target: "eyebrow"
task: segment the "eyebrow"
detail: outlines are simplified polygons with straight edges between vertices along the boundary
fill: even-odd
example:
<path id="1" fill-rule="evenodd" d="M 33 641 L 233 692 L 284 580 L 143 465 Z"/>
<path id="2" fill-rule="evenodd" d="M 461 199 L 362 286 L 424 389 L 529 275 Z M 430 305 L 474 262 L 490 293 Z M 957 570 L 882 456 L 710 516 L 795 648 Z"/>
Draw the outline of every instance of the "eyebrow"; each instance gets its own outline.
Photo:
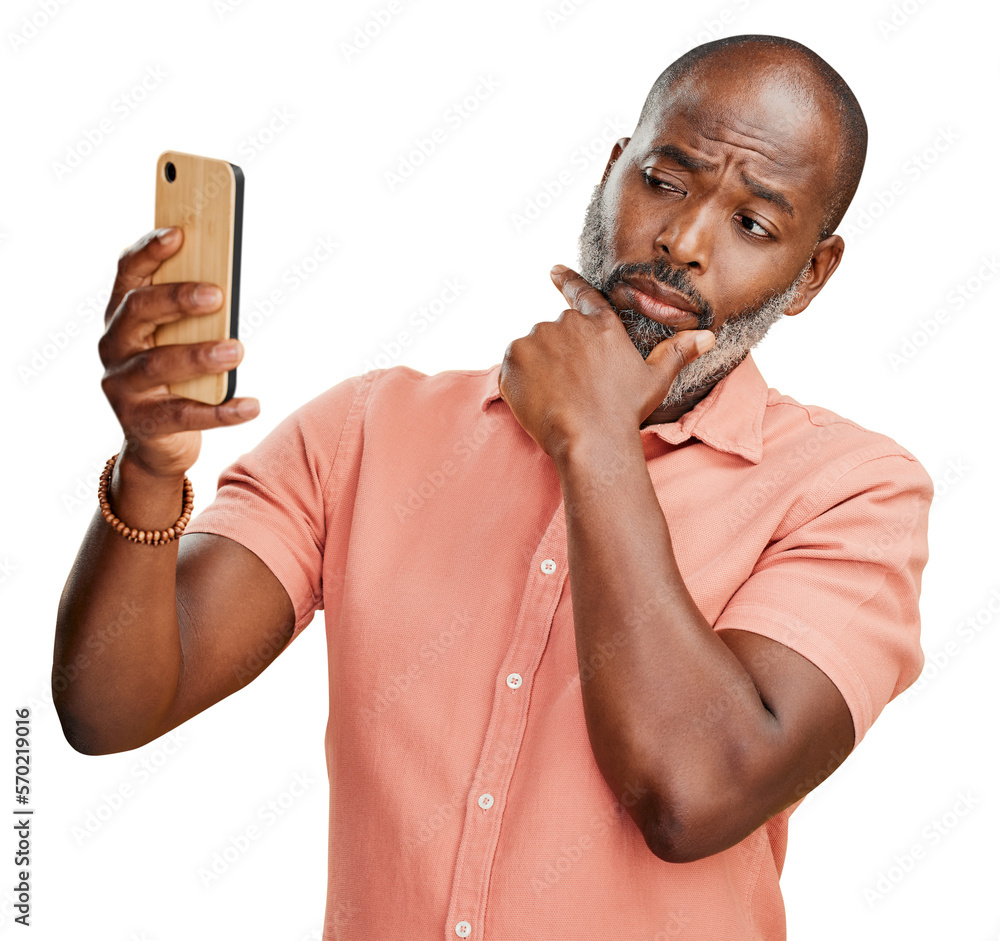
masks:
<path id="1" fill-rule="evenodd" d="M 714 168 L 714 164 L 694 157 L 674 145 L 663 145 L 651 149 L 651 155 L 659 156 L 676 163 L 684 169 L 699 171 L 710 170 Z"/>
<path id="2" fill-rule="evenodd" d="M 672 161 L 684 169 L 695 171 L 706 171 L 714 169 L 715 165 L 709 162 L 697 158 L 673 145 L 662 145 L 652 149 L 650 154 Z M 741 181 L 753 195 L 774 205 L 791 217 L 795 217 L 795 210 L 790 202 L 784 195 L 765 186 L 759 181 L 749 176 L 745 171 L 741 171 Z"/>
<path id="3" fill-rule="evenodd" d="M 753 195 L 771 203 L 791 217 L 795 215 L 794 208 L 785 196 L 766 187 L 758 181 L 747 175 L 745 171 L 741 171 L 741 179 Z"/>

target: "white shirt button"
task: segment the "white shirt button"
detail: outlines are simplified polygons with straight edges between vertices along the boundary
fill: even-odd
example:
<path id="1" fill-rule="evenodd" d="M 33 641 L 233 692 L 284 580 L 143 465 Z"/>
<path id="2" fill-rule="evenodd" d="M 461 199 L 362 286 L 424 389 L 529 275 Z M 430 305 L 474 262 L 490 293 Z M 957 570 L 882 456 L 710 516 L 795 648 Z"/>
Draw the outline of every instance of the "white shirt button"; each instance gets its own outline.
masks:
<path id="1" fill-rule="evenodd" d="M 506 681 L 507 684 L 510 689 L 515 690 L 519 688 L 522 683 L 522 679 L 519 673 L 512 673 L 507 676 Z"/>
<path id="2" fill-rule="evenodd" d="M 456 924 L 455 929 L 456 935 L 462 938 L 468 937 L 471 933 L 471 925 L 466 921 L 461 921 Z"/>
<path id="3" fill-rule="evenodd" d="M 479 805 L 482 809 L 487 810 L 493 805 L 494 799 L 492 795 L 488 793 L 484 793 L 479 797 L 478 802 Z"/>
<path id="4" fill-rule="evenodd" d="M 540 568 L 542 572 L 547 575 L 553 574 L 556 570 L 557 566 L 555 561 L 552 559 L 546 559 L 541 562 Z"/>

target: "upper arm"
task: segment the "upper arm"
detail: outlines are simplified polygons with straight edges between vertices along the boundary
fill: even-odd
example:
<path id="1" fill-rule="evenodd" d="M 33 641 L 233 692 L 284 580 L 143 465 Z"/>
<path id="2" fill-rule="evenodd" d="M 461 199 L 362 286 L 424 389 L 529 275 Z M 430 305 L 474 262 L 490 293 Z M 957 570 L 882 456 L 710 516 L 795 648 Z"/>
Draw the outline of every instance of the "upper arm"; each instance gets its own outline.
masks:
<path id="1" fill-rule="evenodd" d="M 360 408 L 370 379 L 355 378 L 339 383 L 285 417 L 258 445 L 222 470 L 214 500 L 193 518 L 179 542 L 176 582 L 177 613 L 180 630 L 182 664 L 175 698 L 166 716 L 165 732 L 246 685 L 270 664 L 324 604 L 323 570 L 327 552 L 342 552 L 350 514 L 350 493 L 357 461 Z"/>
<path id="2" fill-rule="evenodd" d="M 718 637 L 727 645 L 753 680 L 765 711 L 751 739 L 730 750 L 727 772 L 712 793 L 694 796 L 695 816 L 716 844 L 732 845 L 816 787 L 840 765 L 861 740 L 885 705 L 917 678 L 924 658 L 919 643 L 919 585 L 927 554 L 927 517 L 933 485 L 917 462 L 893 454 L 868 460 L 847 471 L 815 499 L 809 515 L 770 542 L 747 581 L 736 591 L 713 626 Z"/>
<path id="3" fill-rule="evenodd" d="M 180 540 L 176 580 L 177 610 L 182 653 L 182 665 L 175 698 L 165 718 L 161 735 L 246 685 L 277 657 L 291 638 L 295 623 L 295 611 L 285 587 L 256 554 L 231 538 L 209 533 L 192 533 Z"/>
<path id="4" fill-rule="evenodd" d="M 723 629 L 717 633 L 740 661 L 754 682 L 764 706 L 774 718 L 769 735 L 759 752 L 748 754 L 745 764 L 745 798 L 753 809 L 751 814 L 766 820 L 802 798 L 835 770 L 852 751 L 855 743 L 854 722 L 844 697 L 826 674 L 802 655 L 783 644 L 764 635 L 741 629 Z"/>
<path id="5" fill-rule="evenodd" d="M 713 626 L 721 638 L 731 629 L 763 636 L 779 645 L 771 651 L 789 647 L 818 672 L 817 683 L 825 678 L 841 693 L 854 723 L 854 745 L 860 742 L 885 705 L 917 679 L 923 662 L 920 638 L 919 595 L 922 571 L 928 558 L 927 529 L 932 483 L 918 463 L 893 454 L 868 460 L 842 475 L 814 500 L 808 516 L 776 536 L 761 556 L 747 580 L 735 592 Z M 779 669 L 779 681 L 795 661 L 786 656 L 760 668 Z"/>

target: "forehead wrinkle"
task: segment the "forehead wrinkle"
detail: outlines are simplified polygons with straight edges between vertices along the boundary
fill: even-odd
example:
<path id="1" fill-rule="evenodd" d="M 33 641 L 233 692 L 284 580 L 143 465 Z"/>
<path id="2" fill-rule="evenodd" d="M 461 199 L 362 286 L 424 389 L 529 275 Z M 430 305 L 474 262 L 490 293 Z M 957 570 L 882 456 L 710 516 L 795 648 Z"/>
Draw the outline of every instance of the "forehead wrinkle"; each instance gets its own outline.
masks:
<path id="1" fill-rule="evenodd" d="M 809 163 L 808 148 L 805 144 L 808 138 L 806 133 L 785 134 L 784 139 L 774 144 L 766 138 L 774 135 L 775 124 L 756 124 L 748 115 L 727 109 L 709 117 L 702 116 L 691 122 L 696 133 L 705 140 L 710 140 L 726 146 L 735 147 L 755 153 L 781 169 L 799 168 Z M 808 127 L 802 127 L 802 132 L 806 132 Z"/>
<path id="2" fill-rule="evenodd" d="M 650 156 L 660 156 L 688 170 L 727 173 L 732 166 L 738 173 L 738 178 L 745 188 L 754 196 L 770 203 L 794 218 L 796 214 L 794 206 L 787 196 L 781 192 L 781 182 L 773 182 L 750 173 L 747 169 L 748 156 L 729 153 L 724 154 L 721 159 L 706 159 L 674 144 L 664 143 L 652 146 L 648 152 Z M 729 141 L 699 135 L 705 140 L 712 140 L 729 147 L 738 147 L 769 159 L 768 155 L 755 148 L 736 145 Z M 690 147 L 696 154 L 701 150 L 695 145 Z M 800 176 L 793 170 L 790 175 L 795 179 Z M 785 168 L 779 161 L 773 161 L 778 167 Z"/>
<path id="3" fill-rule="evenodd" d="M 722 137 L 715 137 L 700 131 L 699 135 L 705 140 L 712 141 L 728 148 L 735 148 L 741 151 L 748 151 L 779 167 L 786 166 L 776 156 L 785 152 L 779 148 L 768 147 L 766 142 L 754 137 L 736 132 L 743 139 L 739 141 L 728 140 Z M 733 155 L 729 153 L 724 160 L 728 164 L 733 159 Z M 743 163 L 749 158 L 745 155 L 740 155 Z"/>
<path id="4" fill-rule="evenodd" d="M 721 158 L 714 155 L 704 157 L 691 155 L 675 145 L 667 143 L 651 147 L 650 153 L 674 160 L 683 166 L 687 164 L 689 169 L 726 170 L 735 160 L 735 166 L 741 170 L 741 177 L 748 186 L 762 187 L 769 190 L 782 185 L 786 180 L 770 180 L 767 173 L 747 172 L 746 165 L 751 158 L 746 154 L 725 153 Z M 796 183 L 802 179 L 802 170 L 809 167 L 809 161 L 797 161 L 783 162 L 761 148 L 710 136 L 703 133 L 698 134 L 702 139 L 720 144 L 727 148 L 735 148 L 755 154 L 781 170 L 781 177 L 788 177 L 787 182 Z M 688 145 L 689 149 L 699 153 L 701 149 L 696 145 Z M 782 150 L 778 149 L 777 153 L 784 154 Z"/>
<path id="5" fill-rule="evenodd" d="M 738 70 L 718 62 L 709 60 L 680 80 L 661 101 L 660 126 L 674 115 L 680 117 L 703 137 L 729 143 L 722 137 L 712 137 L 722 131 L 742 139 L 736 145 L 754 150 L 778 166 L 801 163 L 808 159 L 809 144 L 826 117 L 830 119 L 816 94 L 793 64 L 768 62 L 757 81 L 749 81 L 742 65 Z M 725 86 L 722 94 L 712 94 L 704 80 L 713 72 L 720 76 Z M 776 143 L 768 143 L 767 138 L 776 138 Z"/>

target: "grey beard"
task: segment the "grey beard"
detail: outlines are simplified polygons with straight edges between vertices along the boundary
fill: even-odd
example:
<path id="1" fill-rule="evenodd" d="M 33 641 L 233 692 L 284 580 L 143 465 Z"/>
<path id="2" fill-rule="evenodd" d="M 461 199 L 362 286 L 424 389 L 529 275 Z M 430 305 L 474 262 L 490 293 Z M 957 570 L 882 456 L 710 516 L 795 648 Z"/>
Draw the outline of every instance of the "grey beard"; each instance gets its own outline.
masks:
<path id="1" fill-rule="evenodd" d="M 799 287 L 809 273 L 811 261 L 802 270 L 784 292 L 772 295 L 756 306 L 749 305 L 725 321 L 716 332 L 713 348 L 682 368 L 659 407 L 664 409 L 684 404 L 731 372 L 764 337 L 772 325 L 783 316 L 797 296 Z M 582 276 L 607 296 L 605 264 L 607 231 L 601 199 L 602 187 L 597 185 L 586 210 L 584 226 L 579 238 L 579 269 Z M 655 321 L 632 309 L 619 310 L 615 308 L 630 338 L 644 359 L 658 343 L 675 335 L 674 328 Z"/>

